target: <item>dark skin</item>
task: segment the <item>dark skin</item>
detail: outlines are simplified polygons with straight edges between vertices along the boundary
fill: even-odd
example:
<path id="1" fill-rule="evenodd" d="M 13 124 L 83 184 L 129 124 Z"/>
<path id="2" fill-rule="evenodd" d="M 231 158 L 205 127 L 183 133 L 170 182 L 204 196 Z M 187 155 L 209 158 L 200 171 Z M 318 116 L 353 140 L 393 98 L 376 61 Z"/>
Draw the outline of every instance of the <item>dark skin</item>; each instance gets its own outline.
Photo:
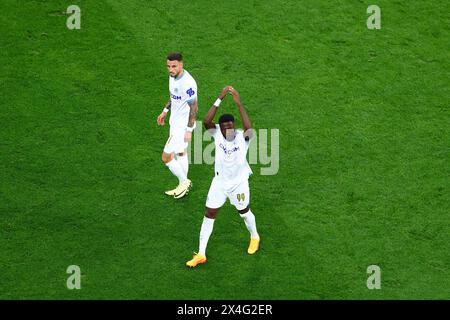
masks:
<path id="1" fill-rule="evenodd" d="M 238 92 L 231 86 L 226 86 L 222 91 L 219 97 L 222 101 L 228 93 L 232 95 L 233 99 L 237 106 L 239 110 L 242 122 L 244 129 L 244 136 L 246 140 L 250 139 L 252 135 L 251 123 L 247 113 L 240 99 Z M 224 138 L 230 141 L 234 140 L 235 134 L 235 125 L 233 121 L 227 121 L 219 124 L 221 132 Z M 215 115 L 217 111 L 217 107 L 213 105 L 209 110 L 206 115 L 203 121 L 204 125 L 207 130 L 214 130 L 216 125 L 213 121 Z M 205 207 L 205 217 L 212 219 L 215 219 L 218 213 L 220 208 L 213 208 Z M 239 214 L 245 214 L 250 210 L 249 206 L 242 210 L 238 210 Z"/>

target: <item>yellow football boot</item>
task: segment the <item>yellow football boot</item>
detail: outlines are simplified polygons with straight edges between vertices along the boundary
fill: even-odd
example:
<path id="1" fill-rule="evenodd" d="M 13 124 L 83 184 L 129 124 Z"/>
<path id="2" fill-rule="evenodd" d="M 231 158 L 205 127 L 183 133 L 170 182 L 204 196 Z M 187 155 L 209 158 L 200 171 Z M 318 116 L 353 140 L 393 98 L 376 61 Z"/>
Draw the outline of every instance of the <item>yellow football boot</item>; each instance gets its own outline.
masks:
<path id="1" fill-rule="evenodd" d="M 248 254 L 254 254 L 259 248 L 260 239 L 251 238 L 250 243 L 248 249 Z"/>
<path id="2" fill-rule="evenodd" d="M 194 253 L 194 255 L 192 259 L 190 261 L 186 262 L 186 266 L 190 267 L 194 267 L 198 265 L 199 264 L 204 264 L 207 260 L 207 258 L 206 257 L 196 253 Z"/>

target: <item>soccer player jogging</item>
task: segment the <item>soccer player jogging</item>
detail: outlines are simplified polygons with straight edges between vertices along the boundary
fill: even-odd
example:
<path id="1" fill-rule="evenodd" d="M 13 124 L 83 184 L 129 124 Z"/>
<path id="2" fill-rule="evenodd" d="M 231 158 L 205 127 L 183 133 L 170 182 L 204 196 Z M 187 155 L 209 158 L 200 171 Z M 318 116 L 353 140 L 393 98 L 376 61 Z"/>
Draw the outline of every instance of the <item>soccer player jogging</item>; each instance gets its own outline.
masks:
<path id="1" fill-rule="evenodd" d="M 187 70 L 183 69 L 183 61 L 181 53 L 170 53 L 167 58 L 167 66 L 169 74 L 169 94 L 170 98 L 162 112 L 157 119 L 158 125 L 163 126 L 167 113 L 171 111 L 169 123 L 170 127 L 170 134 L 163 151 L 162 156 L 162 160 L 169 169 L 178 179 L 179 185 L 175 188 L 164 193 L 177 199 L 186 196 L 192 186 L 191 180 L 187 178 L 189 166 L 187 152 L 188 143 L 192 137 L 192 132 L 195 127 L 196 115 L 198 110 L 197 93 L 197 83 Z"/>
<path id="2" fill-rule="evenodd" d="M 207 196 L 205 212 L 200 232 L 199 245 L 199 252 L 195 253 L 193 259 L 185 264 L 190 267 L 194 267 L 207 261 L 206 254 L 206 249 L 209 238 L 213 230 L 214 222 L 219 210 L 228 198 L 235 207 L 244 221 L 247 228 L 250 233 L 250 244 L 247 251 L 250 254 L 254 254 L 259 248 L 260 237 L 257 231 L 255 217 L 249 206 L 250 195 L 248 179 L 252 172 L 246 158 L 250 140 L 252 136 L 251 124 L 246 111 L 240 100 L 238 92 L 232 86 L 227 86 L 223 90 L 218 98 L 205 117 L 204 124 L 213 137 L 215 145 L 215 175 L 213 179 Z M 214 117 L 221 102 L 229 92 L 231 93 L 240 113 L 243 125 L 245 131 L 235 129 L 234 117 L 229 114 L 224 114 L 220 116 L 218 125 L 213 122 Z"/>

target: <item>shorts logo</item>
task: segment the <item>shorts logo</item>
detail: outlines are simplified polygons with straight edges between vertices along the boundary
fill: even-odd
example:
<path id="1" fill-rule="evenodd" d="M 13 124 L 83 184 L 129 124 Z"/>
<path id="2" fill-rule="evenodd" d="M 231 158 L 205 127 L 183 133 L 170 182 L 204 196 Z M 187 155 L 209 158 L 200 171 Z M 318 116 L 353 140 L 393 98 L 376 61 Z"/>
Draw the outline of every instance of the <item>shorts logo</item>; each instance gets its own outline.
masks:
<path id="1" fill-rule="evenodd" d="M 188 89 L 186 92 L 189 96 L 190 97 L 195 94 L 195 90 L 194 92 L 192 88 Z"/>

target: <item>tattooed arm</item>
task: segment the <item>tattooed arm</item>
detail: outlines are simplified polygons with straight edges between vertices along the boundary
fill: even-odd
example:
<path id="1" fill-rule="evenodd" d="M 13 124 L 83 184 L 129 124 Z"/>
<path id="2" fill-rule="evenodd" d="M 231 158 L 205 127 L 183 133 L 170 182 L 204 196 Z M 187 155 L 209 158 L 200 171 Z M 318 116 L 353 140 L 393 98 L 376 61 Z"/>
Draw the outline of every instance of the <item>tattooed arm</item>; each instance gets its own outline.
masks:
<path id="1" fill-rule="evenodd" d="M 196 99 L 188 103 L 190 109 L 187 129 L 185 133 L 185 139 L 183 139 L 187 142 L 191 140 L 192 136 L 192 132 L 195 126 L 196 118 L 198 110 L 198 103 Z"/>

